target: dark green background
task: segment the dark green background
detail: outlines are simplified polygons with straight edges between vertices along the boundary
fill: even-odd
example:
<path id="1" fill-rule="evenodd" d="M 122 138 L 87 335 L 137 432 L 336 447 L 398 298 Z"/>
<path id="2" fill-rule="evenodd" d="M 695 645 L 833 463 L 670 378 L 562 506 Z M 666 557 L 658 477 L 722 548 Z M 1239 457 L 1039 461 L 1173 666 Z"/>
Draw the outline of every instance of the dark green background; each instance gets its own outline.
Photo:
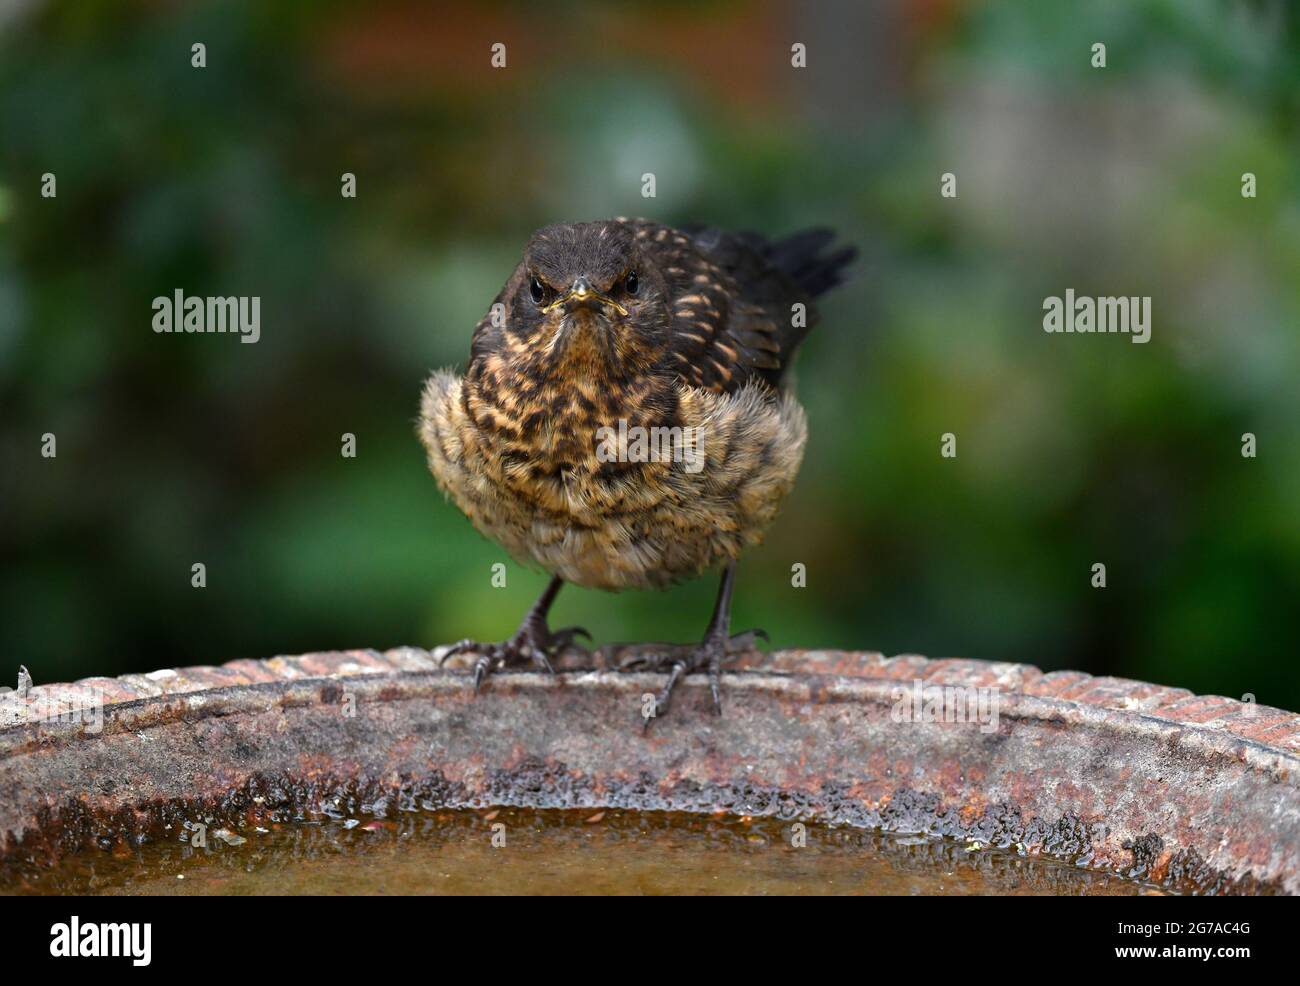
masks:
<path id="1" fill-rule="evenodd" d="M 525 5 L 32 3 L 0 23 L 0 681 L 25 662 L 38 682 L 247 656 L 506 636 L 545 578 L 511 564 L 508 589 L 492 589 L 489 567 L 503 556 L 437 494 L 412 431 L 420 384 L 429 369 L 465 362 L 470 332 L 537 225 L 620 214 L 751 227 L 773 234 L 830 222 L 863 251 L 854 282 L 831 297 L 798 366 L 812 431 L 800 484 L 767 543 L 741 566 L 734 623 L 766 626 L 775 643 L 1019 661 L 1136 677 L 1300 709 L 1294 645 L 1300 589 L 1300 197 L 1297 193 L 1300 37 L 1294 5 L 1193 0 L 1061 3 L 935 3 Z M 663 594 L 562 593 L 555 619 L 590 626 L 598 641 L 697 637 L 712 605 L 712 578 Z M 262 342 L 152 333 L 150 301 L 175 291 L 262 297 Z M 1072 287 L 1082 294 L 1152 296 L 1154 340 L 1045 335 L 1041 302 Z M 958 459 L 939 457 L 941 433 L 958 435 Z M 358 199 L 339 197 L 342 172 L 358 175 Z M 494 41 L 508 44 L 508 68 L 488 67 Z M 790 68 L 792 42 L 808 44 L 808 68 Z M 358 435 L 358 459 L 339 456 L 341 433 Z M 939 197 L 942 173 L 958 175 L 958 199 Z M 58 459 L 39 457 L 43 432 L 58 435 Z M 640 174 L 657 174 L 658 198 L 640 198 Z M 192 42 L 207 44 L 208 68 L 190 68 Z M 1107 564 L 1108 588 L 1090 587 L 1090 565 Z M 207 564 L 208 588 L 190 588 L 193 562 Z M 792 563 L 808 565 L 807 589 L 790 587 Z M 57 199 L 39 197 L 45 171 L 57 174 Z M 1258 199 L 1240 196 L 1245 171 L 1258 175 Z M 1245 431 L 1258 435 L 1258 458 L 1240 456 Z M 1096 41 L 1108 44 L 1108 67 L 1089 66 Z"/>

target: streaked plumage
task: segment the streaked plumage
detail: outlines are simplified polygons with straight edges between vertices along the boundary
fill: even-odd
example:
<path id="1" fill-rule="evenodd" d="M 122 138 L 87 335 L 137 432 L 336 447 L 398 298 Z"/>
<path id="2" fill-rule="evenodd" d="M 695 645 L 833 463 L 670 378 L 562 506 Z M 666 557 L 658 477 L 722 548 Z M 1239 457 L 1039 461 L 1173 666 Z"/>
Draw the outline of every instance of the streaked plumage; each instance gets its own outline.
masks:
<path id="1" fill-rule="evenodd" d="M 804 411 L 782 385 L 796 348 L 816 320 L 812 298 L 833 285 L 852 250 L 821 256 L 832 235 L 816 230 L 772 244 L 758 236 L 700 228 L 674 229 L 646 220 L 621 220 L 546 227 L 532 236 L 521 261 L 472 335 L 470 363 L 463 378 L 443 370 L 428 379 L 422 400 L 419 433 L 438 484 L 479 530 L 519 559 L 581 586 L 608 590 L 658 588 L 734 562 L 745 549 L 760 542 L 797 474 L 806 438 Z M 624 432 L 696 437 L 695 458 L 681 440 L 656 461 L 609 461 L 609 435 Z M 494 665 L 528 658 L 543 664 L 548 647 L 543 621 L 524 634 L 533 638 L 526 655 L 504 644 L 478 669 L 478 680 Z"/>

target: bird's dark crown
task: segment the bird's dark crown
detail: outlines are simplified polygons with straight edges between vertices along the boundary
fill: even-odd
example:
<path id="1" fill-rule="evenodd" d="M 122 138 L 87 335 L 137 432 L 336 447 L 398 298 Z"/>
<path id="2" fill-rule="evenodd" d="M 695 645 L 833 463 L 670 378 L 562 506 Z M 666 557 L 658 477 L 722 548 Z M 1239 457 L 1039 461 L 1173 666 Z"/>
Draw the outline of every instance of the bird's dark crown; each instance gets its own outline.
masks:
<path id="1" fill-rule="evenodd" d="M 634 237 L 624 225 L 610 222 L 590 222 L 547 226 L 534 233 L 525 248 L 524 265 L 554 291 L 565 291 L 578 277 L 587 278 L 593 289 L 607 295 L 613 292 L 621 279 L 635 270 L 641 260 Z"/>

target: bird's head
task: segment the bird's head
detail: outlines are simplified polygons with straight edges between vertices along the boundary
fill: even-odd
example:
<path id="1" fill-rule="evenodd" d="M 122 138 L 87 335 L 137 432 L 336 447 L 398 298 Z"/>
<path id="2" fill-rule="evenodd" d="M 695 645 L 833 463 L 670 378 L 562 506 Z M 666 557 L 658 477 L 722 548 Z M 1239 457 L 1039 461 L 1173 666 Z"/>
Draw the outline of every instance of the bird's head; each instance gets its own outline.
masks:
<path id="1" fill-rule="evenodd" d="M 512 280 L 508 330 L 533 358 L 573 373 L 632 376 L 650 366 L 663 348 L 671 321 L 666 280 L 627 227 L 617 221 L 553 225 L 537 231 L 528 242 L 521 265 Z"/>

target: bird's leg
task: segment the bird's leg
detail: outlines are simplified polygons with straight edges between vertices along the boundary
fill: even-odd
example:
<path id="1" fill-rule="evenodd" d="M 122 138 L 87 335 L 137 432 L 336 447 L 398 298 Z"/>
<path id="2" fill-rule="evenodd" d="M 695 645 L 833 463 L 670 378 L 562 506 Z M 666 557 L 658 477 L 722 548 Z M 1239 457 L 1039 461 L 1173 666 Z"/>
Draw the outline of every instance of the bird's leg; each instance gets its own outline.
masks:
<path id="1" fill-rule="evenodd" d="M 736 566 L 733 561 L 724 570 L 712 618 L 701 643 L 683 654 L 681 647 L 649 655 L 639 655 L 621 666 L 624 670 L 669 670 L 668 682 L 655 698 L 655 716 L 646 718 L 644 726 L 648 729 L 653 718 L 665 714 L 669 708 L 672 692 L 681 678 L 690 673 L 701 670 L 707 670 L 715 713 L 721 714 L 720 686 L 721 666 L 728 658 L 752 649 L 755 639 L 769 639 L 763 630 L 751 630 L 734 636 L 730 636 L 730 612 Z"/>
<path id="2" fill-rule="evenodd" d="M 542 594 L 528 611 L 515 634 L 504 643 L 486 644 L 466 639 L 457 643 L 441 656 L 440 665 L 445 663 L 450 657 L 463 653 L 474 653 L 479 655 L 473 667 L 473 679 L 476 692 L 490 672 L 503 667 L 532 663 L 548 673 L 554 673 L 549 658 L 576 644 L 573 639 L 578 636 L 591 637 L 583 627 L 570 627 L 551 632 L 547 624 L 548 612 L 564 581 L 557 576 L 552 579 Z"/>

